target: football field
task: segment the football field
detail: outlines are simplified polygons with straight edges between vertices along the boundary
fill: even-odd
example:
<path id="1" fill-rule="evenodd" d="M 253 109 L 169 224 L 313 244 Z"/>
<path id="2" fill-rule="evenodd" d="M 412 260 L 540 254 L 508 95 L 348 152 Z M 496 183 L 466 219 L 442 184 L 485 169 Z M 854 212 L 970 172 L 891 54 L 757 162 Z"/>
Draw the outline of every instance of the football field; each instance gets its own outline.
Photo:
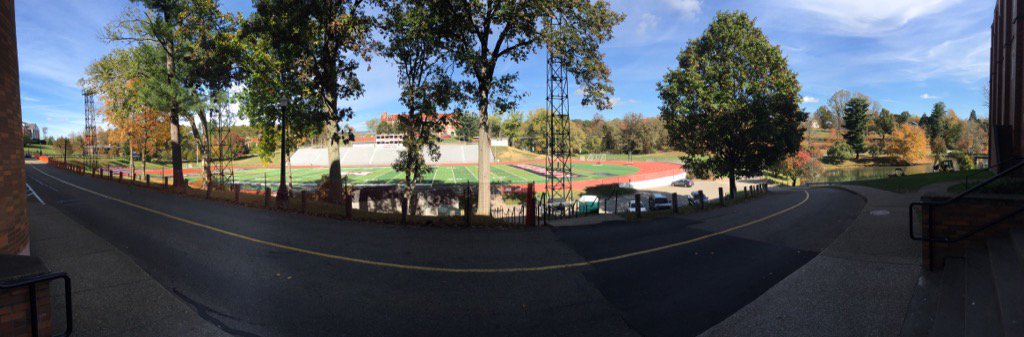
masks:
<path id="1" fill-rule="evenodd" d="M 340 170 L 346 176 L 351 184 L 372 184 L 397 183 L 404 180 L 404 173 L 398 172 L 389 167 L 365 167 L 359 168 L 345 167 Z M 474 183 L 478 182 L 476 165 L 465 166 L 438 166 L 423 179 L 423 183 L 437 184 L 460 183 Z M 628 175 L 638 172 L 639 168 L 626 165 L 579 163 L 573 165 L 574 180 L 588 180 Z M 540 173 L 506 164 L 491 164 L 492 182 L 497 183 L 523 184 L 531 182 L 544 182 L 544 178 Z M 234 181 L 246 183 L 276 182 L 279 178 L 279 170 L 275 168 L 252 168 L 250 169 L 236 169 L 234 173 Z M 294 168 L 286 172 L 293 183 L 315 183 L 328 173 L 326 168 Z M 542 169 L 543 163 L 538 163 L 533 165 Z"/>

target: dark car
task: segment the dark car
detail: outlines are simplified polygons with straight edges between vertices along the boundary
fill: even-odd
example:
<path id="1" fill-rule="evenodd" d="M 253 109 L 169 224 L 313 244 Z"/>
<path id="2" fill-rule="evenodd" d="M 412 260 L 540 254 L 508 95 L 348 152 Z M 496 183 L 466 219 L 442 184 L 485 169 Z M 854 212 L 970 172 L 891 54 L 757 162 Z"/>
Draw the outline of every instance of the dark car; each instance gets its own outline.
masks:
<path id="1" fill-rule="evenodd" d="M 693 180 L 689 179 L 681 179 L 672 182 L 672 186 L 681 187 L 693 187 L 694 184 Z"/>

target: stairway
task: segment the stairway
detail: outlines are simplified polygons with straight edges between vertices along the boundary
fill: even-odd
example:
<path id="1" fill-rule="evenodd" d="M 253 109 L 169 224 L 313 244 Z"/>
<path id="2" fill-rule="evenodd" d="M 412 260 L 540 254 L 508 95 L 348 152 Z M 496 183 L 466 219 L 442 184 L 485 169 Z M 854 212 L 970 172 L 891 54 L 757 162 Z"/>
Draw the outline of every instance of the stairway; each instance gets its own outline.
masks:
<path id="1" fill-rule="evenodd" d="M 1008 235 L 997 236 L 987 239 L 985 247 L 979 247 L 968 250 L 963 259 L 947 259 L 944 270 L 932 273 L 926 272 L 910 306 L 910 311 L 903 327 L 903 336 L 979 336 L 1024 336 L 1024 229 L 1015 229 Z"/>

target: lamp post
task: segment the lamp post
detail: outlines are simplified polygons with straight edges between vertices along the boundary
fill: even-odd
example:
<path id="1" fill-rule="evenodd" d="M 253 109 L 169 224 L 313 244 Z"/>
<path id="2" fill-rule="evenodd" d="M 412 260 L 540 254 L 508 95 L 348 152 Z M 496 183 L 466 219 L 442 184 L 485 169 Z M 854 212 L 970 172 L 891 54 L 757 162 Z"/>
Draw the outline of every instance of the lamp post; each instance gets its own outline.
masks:
<path id="1" fill-rule="evenodd" d="M 286 182 L 285 184 L 286 178 L 285 165 L 287 153 L 286 142 L 286 109 L 288 102 L 287 97 L 281 97 L 279 101 L 279 107 L 281 111 L 281 154 L 280 183 L 276 199 L 279 205 L 282 206 L 289 200 L 289 194 Z"/>

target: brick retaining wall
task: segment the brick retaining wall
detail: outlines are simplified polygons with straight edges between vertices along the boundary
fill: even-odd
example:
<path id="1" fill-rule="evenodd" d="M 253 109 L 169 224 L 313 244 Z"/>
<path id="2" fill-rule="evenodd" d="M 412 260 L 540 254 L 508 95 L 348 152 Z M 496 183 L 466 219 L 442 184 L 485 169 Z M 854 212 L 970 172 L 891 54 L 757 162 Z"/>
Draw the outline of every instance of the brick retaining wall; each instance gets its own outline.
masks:
<path id="1" fill-rule="evenodd" d="M 931 206 L 925 205 L 922 209 L 922 224 L 927 224 L 931 217 L 933 230 L 930 235 L 927 225 L 918 227 L 924 237 L 931 235 L 936 238 L 951 237 L 958 237 L 1018 210 L 1024 202 L 1019 196 L 997 197 L 987 197 L 981 196 L 958 200 L 951 204 L 943 206 Z M 947 257 L 963 257 L 966 250 L 973 247 L 983 247 L 987 238 L 998 235 L 1004 235 L 1013 227 L 1024 228 L 1024 214 L 1018 214 L 1015 218 L 1009 219 L 993 227 L 979 232 L 968 238 L 961 241 L 950 243 L 931 243 L 925 242 L 922 246 L 923 266 L 928 267 L 930 261 L 934 258 L 934 267 L 941 270 Z M 923 201 L 942 201 L 946 198 L 923 198 Z M 930 247 L 934 247 L 934 251 L 929 253 Z"/>

